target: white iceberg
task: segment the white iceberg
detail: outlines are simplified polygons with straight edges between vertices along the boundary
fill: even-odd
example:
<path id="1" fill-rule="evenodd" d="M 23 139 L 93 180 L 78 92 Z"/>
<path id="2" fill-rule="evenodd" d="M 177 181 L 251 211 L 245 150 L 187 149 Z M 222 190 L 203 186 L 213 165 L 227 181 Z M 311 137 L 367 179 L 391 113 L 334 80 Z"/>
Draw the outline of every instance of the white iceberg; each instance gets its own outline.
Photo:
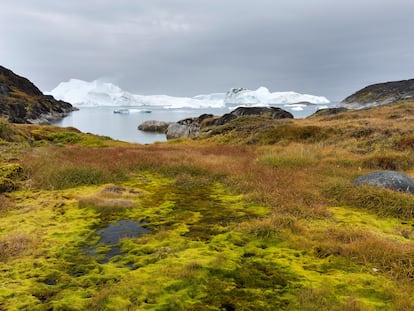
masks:
<path id="1" fill-rule="evenodd" d="M 310 95 L 293 92 L 277 92 L 271 93 L 266 87 L 260 87 L 256 90 L 240 89 L 232 89 L 226 93 L 217 93 L 202 95 L 198 95 L 194 97 L 176 97 L 165 95 L 137 95 L 125 91 L 113 84 L 97 80 L 91 82 L 75 79 L 70 79 L 69 81 L 60 83 L 56 88 L 51 91 L 45 93 L 52 95 L 57 99 L 69 102 L 78 107 L 103 106 L 127 106 L 139 107 L 143 106 L 158 107 L 167 109 L 188 108 L 198 109 L 203 108 L 221 108 L 235 106 L 265 106 L 291 104 L 302 102 L 308 102 L 314 104 L 326 104 L 330 103 L 328 99 L 324 97 Z"/>

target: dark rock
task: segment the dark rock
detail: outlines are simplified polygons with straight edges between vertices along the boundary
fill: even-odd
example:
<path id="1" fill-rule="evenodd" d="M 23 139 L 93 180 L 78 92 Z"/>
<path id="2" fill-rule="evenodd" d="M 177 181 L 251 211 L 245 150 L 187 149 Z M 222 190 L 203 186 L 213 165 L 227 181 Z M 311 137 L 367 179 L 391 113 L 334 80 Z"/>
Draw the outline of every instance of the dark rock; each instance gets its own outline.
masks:
<path id="1" fill-rule="evenodd" d="M 232 114 L 238 117 L 242 116 L 251 115 L 263 115 L 267 114 L 276 119 L 289 118 L 293 118 L 292 114 L 280 108 L 270 107 L 238 107 L 238 108 L 234 110 L 229 114 Z"/>
<path id="2" fill-rule="evenodd" d="M 239 107 L 227 114 L 224 114 L 222 117 L 210 120 L 205 123 L 206 126 L 216 126 L 223 125 L 239 117 L 244 116 L 264 115 L 268 115 L 274 119 L 294 118 L 292 114 L 280 108 L 272 107 Z"/>
<path id="3" fill-rule="evenodd" d="M 399 100 L 410 99 L 414 99 L 414 79 L 409 79 L 411 80 L 406 80 L 382 83 L 370 85 L 360 90 L 343 100 L 340 104 L 340 106 L 356 109 L 367 108 L 388 104 L 395 102 Z"/>
<path id="4" fill-rule="evenodd" d="M 350 110 L 344 107 L 335 107 L 337 108 L 332 108 L 320 109 L 308 117 L 309 118 L 315 116 L 327 116 L 334 115 Z"/>
<path id="5" fill-rule="evenodd" d="M 200 124 L 204 121 L 208 119 L 214 118 L 214 115 L 212 114 L 204 114 L 200 115 L 197 119 L 197 122 Z"/>
<path id="6" fill-rule="evenodd" d="M 47 124 L 51 121 L 58 120 L 65 116 L 70 112 L 76 110 L 70 103 L 59 101 L 49 95 L 45 95 L 31 82 L 27 79 L 17 75 L 7 68 L 0 66 L 0 116 L 5 116 L 10 122 L 17 123 Z"/>
<path id="7" fill-rule="evenodd" d="M 389 189 L 397 191 L 414 193 L 414 180 L 410 177 L 404 174 L 394 171 L 379 171 L 366 175 L 362 176 L 354 180 L 354 185 L 360 185 L 367 184 L 375 186 Z"/>
<path id="8" fill-rule="evenodd" d="M 205 122 L 205 126 L 218 126 L 223 125 L 237 118 L 237 116 L 233 114 L 229 113 L 228 113 L 218 118 L 212 119 Z"/>
<path id="9" fill-rule="evenodd" d="M 173 123 L 171 122 L 157 121 L 153 120 L 149 120 L 142 123 L 138 126 L 138 129 L 142 131 L 153 132 L 165 133 L 166 132 L 169 125 Z"/>
<path id="10" fill-rule="evenodd" d="M 294 117 L 291 113 L 280 108 L 271 107 L 272 111 L 271 117 L 274 119 L 293 119 Z"/>

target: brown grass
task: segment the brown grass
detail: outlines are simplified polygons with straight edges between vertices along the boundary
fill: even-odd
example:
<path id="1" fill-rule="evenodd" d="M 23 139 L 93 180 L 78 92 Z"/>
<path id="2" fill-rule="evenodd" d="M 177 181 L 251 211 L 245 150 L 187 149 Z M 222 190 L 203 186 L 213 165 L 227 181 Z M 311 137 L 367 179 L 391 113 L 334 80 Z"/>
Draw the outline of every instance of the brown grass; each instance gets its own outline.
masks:
<path id="1" fill-rule="evenodd" d="M 414 280 L 414 245 L 408 242 L 404 243 L 382 237 L 368 231 L 360 229 L 345 229 L 332 227 L 315 235 L 313 232 L 310 236 L 318 236 L 318 246 L 314 247 L 314 252 L 317 257 L 324 258 L 331 256 L 342 256 L 355 263 L 360 264 L 375 269 L 380 273 L 385 273 L 396 279 Z"/>
<path id="2" fill-rule="evenodd" d="M 19 257 L 35 253 L 36 249 L 40 242 L 38 238 L 30 236 L 26 234 L 20 233 L 14 233 L 4 237 L 0 238 L 0 261 L 5 261 L 11 258 L 15 257 Z"/>

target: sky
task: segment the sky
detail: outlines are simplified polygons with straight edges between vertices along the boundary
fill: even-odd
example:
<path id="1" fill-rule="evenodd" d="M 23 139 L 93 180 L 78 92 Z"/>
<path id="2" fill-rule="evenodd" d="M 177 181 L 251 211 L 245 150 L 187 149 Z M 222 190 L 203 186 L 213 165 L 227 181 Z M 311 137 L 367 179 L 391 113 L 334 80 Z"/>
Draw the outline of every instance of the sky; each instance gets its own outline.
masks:
<path id="1" fill-rule="evenodd" d="M 86 0 L 57 1 L 52 0 L 2 1 L 0 9 L 0 64 L 29 79 L 44 91 L 50 91 L 61 82 L 74 78 L 90 81 L 100 79 L 113 83 L 130 92 L 143 95 L 164 94 L 175 96 L 191 96 L 226 91 L 233 87 L 257 88 L 263 85 L 273 91 L 291 91 L 327 97 L 332 101 L 339 101 L 363 87 L 373 83 L 414 78 L 414 0 L 254 0 Z"/>

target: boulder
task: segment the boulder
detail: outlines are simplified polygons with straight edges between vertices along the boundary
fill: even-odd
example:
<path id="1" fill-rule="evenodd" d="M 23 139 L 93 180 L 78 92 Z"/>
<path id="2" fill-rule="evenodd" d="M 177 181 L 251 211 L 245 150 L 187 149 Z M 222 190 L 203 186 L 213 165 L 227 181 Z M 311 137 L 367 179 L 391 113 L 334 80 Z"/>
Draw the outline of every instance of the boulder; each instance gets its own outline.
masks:
<path id="1" fill-rule="evenodd" d="M 414 180 L 410 177 L 404 174 L 394 171 L 380 171 L 372 173 L 360 177 L 354 180 L 354 185 L 361 185 L 366 184 L 379 187 L 390 189 L 395 191 L 408 192 L 414 194 Z"/>
<path id="2" fill-rule="evenodd" d="M 149 132 L 153 132 L 164 133 L 166 132 L 169 125 L 173 123 L 174 122 L 168 122 L 160 121 L 150 120 L 142 123 L 138 126 L 138 130 Z"/>
<path id="3" fill-rule="evenodd" d="M 238 117 L 242 116 L 251 115 L 263 115 L 267 114 L 271 116 L 272 118 L 276 119 L 289 118 L 293 118 L 292 114 L 280 108 L 272 107 L 238 107 L 230 113 Z"/>
<path id="4" fill-rule="evenodd" d="M 167 140 L 181 138 L 193 138 L 197 136 L 200 132 L 200 127 L 197 123 L 187 124 L 174 123 L 169 125 L 166 132 L 166 136 Z"/>

